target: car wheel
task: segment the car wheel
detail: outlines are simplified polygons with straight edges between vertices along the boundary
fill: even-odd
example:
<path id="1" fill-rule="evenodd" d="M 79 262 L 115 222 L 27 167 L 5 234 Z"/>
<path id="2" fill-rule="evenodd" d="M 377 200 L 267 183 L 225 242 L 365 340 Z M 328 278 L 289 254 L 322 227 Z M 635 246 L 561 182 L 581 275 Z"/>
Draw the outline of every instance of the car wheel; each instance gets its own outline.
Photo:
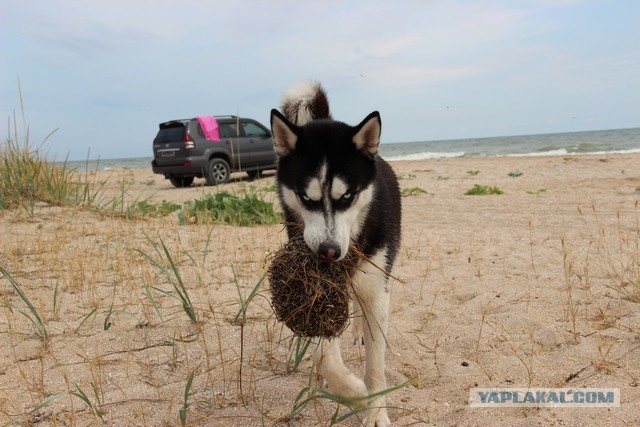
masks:
<path id="1" fill-rule="evenodd" d="M 258 170 L 252 170 L 246 172 L 248 176 L 249 180 L 253 180 L 257 179 L 261 177 L 262 171 Z"/>
<path id="2" fill-rule="evenodd" d="M 206 183 L 209 185 L 213 185 L 222 184 L 228 182 L 230 177 L 230 166 L 224 159 L 220 158 L 214 158 L 209 161 L 209 169 L 206 177 Z"/>
<path id="3" fill-rule="evenodd" d="M 170 175 L 169 179 L 172 184 L 176 187 L 178 188 L 189 187 L 193 183 L 194 177 L 171 176 Z"/>

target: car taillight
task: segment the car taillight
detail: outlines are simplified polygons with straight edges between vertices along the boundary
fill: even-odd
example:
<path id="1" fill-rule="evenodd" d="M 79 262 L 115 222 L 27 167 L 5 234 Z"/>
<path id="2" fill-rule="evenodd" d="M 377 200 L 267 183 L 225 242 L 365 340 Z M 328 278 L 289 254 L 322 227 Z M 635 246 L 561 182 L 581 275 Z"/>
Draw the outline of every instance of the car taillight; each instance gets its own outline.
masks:
<path id="1" fill-rule="evenodd" d="M 193 140 L 189 134 L 185 134 L 184 143 L 185 150 L 186 149 L 191 149 L 195 148 L 195 144 Z"/>

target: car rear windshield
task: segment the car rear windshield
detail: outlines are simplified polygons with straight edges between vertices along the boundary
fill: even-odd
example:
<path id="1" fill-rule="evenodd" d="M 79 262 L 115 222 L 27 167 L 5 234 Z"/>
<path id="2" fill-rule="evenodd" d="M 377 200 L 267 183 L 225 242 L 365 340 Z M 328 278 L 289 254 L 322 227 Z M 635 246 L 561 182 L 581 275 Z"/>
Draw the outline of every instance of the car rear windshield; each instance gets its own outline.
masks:
<path id="1" fill-rule="evenodd" d="M 183 141 L 185 133 L 185 128 L 184 124 L 175 122 L 168 124 L 161 124 L 160 129 L 154 141 L 154 142 L 158 143 L 162 143 L 179 141 Z"/>

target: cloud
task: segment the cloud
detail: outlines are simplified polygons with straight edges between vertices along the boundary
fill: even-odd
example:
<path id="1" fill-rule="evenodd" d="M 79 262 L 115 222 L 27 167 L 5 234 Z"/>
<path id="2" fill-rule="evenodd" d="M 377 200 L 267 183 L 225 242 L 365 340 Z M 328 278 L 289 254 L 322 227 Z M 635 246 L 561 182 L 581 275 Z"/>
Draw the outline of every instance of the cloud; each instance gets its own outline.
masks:
<path id="1" fill-rule="evenodd" d="M 373 43 L 369 43 L 365 44 L 360 42 L 361 47 L 357 51 L 361 51 L 363 56 L 374 58 L 386 58 L 391 57 L 405 53 L 410 50 L 419 43 L 422 38 L 422 34 L 415 32 L 414 33 L 378 40 Z"/>
<path id="2" fill-rule="evenodd" d="M 385 65 L 381 65 L 363 73 L 363 78 L 369 81 L 376 87 L 380 89 L 390 89 L 407 88 L 414 92 L 422 92 L 429 89 L 429 87 L 446 82 L 469 78 L 482 73 L 483 69 L 468 65 L 463 65 L 459 66 L 451 65 L 434 65 L 410 66 L 402 65 L 389 64 Z"/>
<path id="3" fill-rule="evenodd" d="M 537 124 L 549 121 L 537 118 L 552 108 L 555 117 L 562 117 L 565 111 L 583 116 L 587 105 L 598 118 L 605 107 L 637 111 L 638 71 L 637 26 L 632 19 L 639 7 L 633 1 L 613 8 L 602 3 L 578 0 L 504 1 L 353 1 L 325 0 L 313 2 L 245 0 L 234 2 L 155 0 L 93 2 L 72 0 L 5 0 L 0 18 L 0 45 L 5 60 L 0 72 L 6 84 L 0 90 L 2 111 L 11 111 L 15 104 L 15 75 L 20 75 L 33 122 L 47 129 L 60 127 L 59 144 L 81 146 L 89 142 L 71 133 L 86 134 L 91 131 L 78 128 L 106 116 L 112 121 L 129 124 L 128 138 L 140 142 L 161 120 L 201 113 L 246 113 L 267 120 L 269 109 L 277 104 L 282 89 L 301 79 L 321 79 L 342 119 L 358 121 L 369 108 L 383 108 L 386 117 L 420 117 L 413 122 L 394 127 L 392 119 L 384 124 L 387 136 L 396 141 L 420 138 L 427 119 L 435 110 L 444 115 L 429 124 L 445 138 L 453 126 L 488 135 L 497 125 L 517 127 L 525 115 Z M 124 141 L 120 147 L 106 135 L 96 135 L 91 139 L 96 155 L 101 150 L 116 153 L 136 147 L 146 155 L 148 147 Z M 616 100 L 602 107 L 605 96 Z M 451 110 L 443 111 L 443 105 L 452 105 Z"/>

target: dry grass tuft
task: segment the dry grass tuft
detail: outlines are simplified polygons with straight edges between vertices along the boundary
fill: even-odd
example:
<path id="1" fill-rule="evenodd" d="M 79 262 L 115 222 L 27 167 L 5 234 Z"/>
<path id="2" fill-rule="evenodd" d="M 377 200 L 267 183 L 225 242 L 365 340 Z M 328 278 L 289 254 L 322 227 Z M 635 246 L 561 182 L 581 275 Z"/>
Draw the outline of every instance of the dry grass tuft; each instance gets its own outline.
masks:
<path id="1" fill-rule="evenodd" d="M 354 267 L 354 256 L 351 251 L 344 260 L 339 262 L 329 262 L 321 260 L 307 246 L 301 237 L 291 240 L 274 253 L 269 270 L 269 276 L 273 307 L 277 318 L 284 323 L 297 335 L 304 337 L 319 337 L 331 338 L 339 335 L 348 326 L 349 312 L 349 281 L 350 273 Z"/>

